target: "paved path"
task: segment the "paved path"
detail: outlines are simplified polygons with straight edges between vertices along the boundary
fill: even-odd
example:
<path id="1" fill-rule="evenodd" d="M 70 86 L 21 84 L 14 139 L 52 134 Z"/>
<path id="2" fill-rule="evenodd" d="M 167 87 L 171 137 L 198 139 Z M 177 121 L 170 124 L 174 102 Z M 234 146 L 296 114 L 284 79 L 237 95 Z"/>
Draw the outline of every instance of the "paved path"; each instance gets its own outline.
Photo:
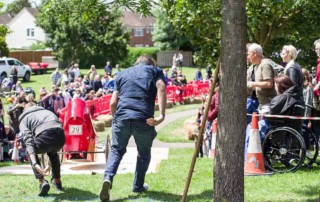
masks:
<path id="1" fill-rule="evenodd" d="M 90 162 L 86 160 L 68 160 L 62 164 L 61 169 L 62 174 L 103 174 L 106 165 L 104 153 L 98 153 L 94 155 L 96 160 L 95 162 Z M 169 148 L 193 148 L 195 143 L 167 143 L 161 142 L 156 139 L 153 144 L 151 153 L 152 157 L 148 171 L 148 173 L 155 173 L 162 159 L 163 160 L 168 159 Z M 118 169 L 118 173 L 134 173 L 135 171 L 136 160 L 137 154 L 136 145 L 133 139 L 134 138 L 130 138 L 126 153 L 123 158 Z M 166 115 L 165 121 L 164 121 L 156 127 L 156 131 L 174 121 L 187 116 L 196 115 L 198 110 L 190 110 Z M 0 174 L 33 174 L 32 170 L 30 165 L 17 165 L 19 166 L 0 167 Z"/>

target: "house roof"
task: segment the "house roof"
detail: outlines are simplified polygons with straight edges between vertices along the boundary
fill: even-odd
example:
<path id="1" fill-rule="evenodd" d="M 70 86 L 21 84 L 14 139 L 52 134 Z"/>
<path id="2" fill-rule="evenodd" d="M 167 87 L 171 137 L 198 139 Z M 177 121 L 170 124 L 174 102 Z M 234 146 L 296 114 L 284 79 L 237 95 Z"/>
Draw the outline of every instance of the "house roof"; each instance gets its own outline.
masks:
<path id="1" fill-rule="evenodd" d="M 136 13 L 134 13 L 130 11 L 123 11 L 121 20 L 123 25 L 127 27 L 153 27 L 153 25 L 155 22 L 155 18 L 151 16 L 149 16 L 143 17 Z"/>
<path id="2" fill-rule="evenodd" d="M 36 16 L 39 12 L 37 8 L 35 8 L 25 7 L 26 10 L 34 16 Z"/>
<path id="3" fill-rule="evenodd" d="M 3 13 L 5 14 L 1 14 L 0 17 L 0 24 L 6 25 L 7 24 L 12 20 L 10 19 L 14 19 L 13 18 L 9 13 Z"/>
<path id="4" fill-rule="evenodd" d="M 0 24 L 6 25 L 16 16 L 22 11 L 23 11 L 23 9 L 27 10 L 30 14 L 34 16 L 38 14 L 38 9 L 36 8 L 30 8 L 26 7 L 22 9 L 18 14 L 14 15 L 13 15 L 9 13 L 5 13 L 0 15 Z"/>

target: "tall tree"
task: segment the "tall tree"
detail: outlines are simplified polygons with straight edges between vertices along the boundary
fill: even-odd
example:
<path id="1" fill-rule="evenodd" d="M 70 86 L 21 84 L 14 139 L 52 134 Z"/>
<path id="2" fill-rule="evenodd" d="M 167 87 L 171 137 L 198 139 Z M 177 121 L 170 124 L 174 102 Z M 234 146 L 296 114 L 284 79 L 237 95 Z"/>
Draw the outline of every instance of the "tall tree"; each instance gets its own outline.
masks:
<path id="1" fill-rule="evenodd" d="M 8 4 L 5 10 L 6 13 L 14 14 L 13 15 L 18 13 L 25 7 L 31 7 L 31 3 L 30 5 L 29 0 L 16 0 L 12 2 L 13 3 Z"/>
<path id="2" fill-rule="evenodd" d="M 176 32 L 173 25 L 169 20 L 169 19 L 165 10 L 160 6 L 155 9 L 154 14 L 156 21 L 154 27 L 154 29 L 152 35 L 153 40 L 156 44 L 153 44 L 161 50 L 193 50 L 192 46 L 189 40 L 184 36 L 182 36 Z"/>
<path id="3" fill-rule="evenodd" d="M 246 122 L 244 117 L 246 116 L 246 59 L 246 36 L 247 26 L 245 0 L 221 0 L 222 21 L 221 30 L 222 35 L 221 42 L 221 62 L 219 98 L 219 113 L 218 132 L 216 150 L 216 156 L 214 165 L 214 201 L 244 201 L 244 154 L 244 145 Z"/>
<path id="4" fill-rule="evenodd" d="M 48 44 L 53 48 L 60 60 L 78 60 L 78 58 L 83 65 L 88 65 L 93 63 L 97 65 L 103 65 L 107 59 L 114 63 L 124 58 L 127 54 L 127 50 L 126 48 L 129 37 L 129 33 L 124 30 L 120 21 L 121 12 L 100 0 L 75 0 L 71 1 L 67 0 L 44 0 L 39 9 L 40 13 L 37 17 L 37 24 L 44 29 L 49 36 Z"/>

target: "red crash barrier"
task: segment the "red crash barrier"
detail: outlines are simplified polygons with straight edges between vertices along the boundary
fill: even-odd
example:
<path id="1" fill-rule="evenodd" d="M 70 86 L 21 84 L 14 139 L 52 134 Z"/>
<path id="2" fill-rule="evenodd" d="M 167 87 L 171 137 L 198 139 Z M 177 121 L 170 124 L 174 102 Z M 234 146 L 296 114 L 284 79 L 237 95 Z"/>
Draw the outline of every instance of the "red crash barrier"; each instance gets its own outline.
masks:
<path id="1" fill-rule="evenodd" d="M 110 102 L 112 95 L 113 94 L 110 94 L 103 96 L 98 99 L 99 107 L 99 112 L 97 113 L 102 114 L 109 114 L 110 112 Z"/>
<path id="2" fill-rule="evenodd" d="M 202 83 L 196 82 L 189 82 L 189 84 L 184 86 L 167 86 L 166 90 L 167 94 L 167 99 L 168 101 L 172 101 L 174 103 L 179 102 L 183 102 L 184 99 L 190 97 L 202 96 L 204 94 L 209 94 L 210 86 L 209 82 Z M 94 118 L 95 118 L 99 116 L 99 115 L 108 114 L 110 113 L 110 102 L 112 95 L 113 94 L 109 94 L 92 100 L 89 100 L 85 102 L 86 108 L 93 119 Z M 61 110 L 60 115 L 60 120 L 65 124 L 64 114 L 67 110 L 68 106 Z M 157 98 L 156 101 L 157 103 Z"/>
<path id="3" fill-rule="evenodd" d="M 197 83 L 199 84 L 195 84 L 194 87 L 194 96 L 201 96 L 203 94 L 209 94 L 210 88 L 210 84 L 208 83 Z"/>

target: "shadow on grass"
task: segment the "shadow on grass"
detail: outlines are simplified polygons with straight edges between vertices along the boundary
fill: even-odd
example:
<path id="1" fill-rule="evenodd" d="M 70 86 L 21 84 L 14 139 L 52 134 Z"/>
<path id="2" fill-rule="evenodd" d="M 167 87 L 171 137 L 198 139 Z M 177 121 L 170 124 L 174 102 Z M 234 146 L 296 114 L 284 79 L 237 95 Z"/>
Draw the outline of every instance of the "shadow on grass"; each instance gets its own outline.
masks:
<path id="1" fill-rule="evenodd" d="M 117 199 L 112 199 L 112 194 L 111 197 L 111 201 L 116 202 L 124 202 L 130 200 L 144 199 L 142 200 L 145 201 L 150 201 L 154 200 L 159 201 L 181 201 L 182 197 L 182 195 L 180 195 L 169 193 L 154 191 L 149 191 L 143 194 L 131 195 L 127 196 L 129 197 Z M 198 194 L 192 195 L 188 195 L 187 197 L 187 201 L 212 201 L 213 193 L 213 191 L 208 190 Z"/>
<path id="2" fill-rule="evenodd" d="M 14 164 L 11 162 L 0 162 L 0 167 L 12 166 Z"/>
<path id="3" fill-rule="evenodd" d="M 34 83 L 39 82 L 37 80 L 23 81 L 21 79 L 23 85 L 24 84 L 26 86 L 30 83 Z"/>
<path id="4" fill-rule="evenodd" d="M 313 172 L 320 172 L 320 166 L 317 166 L 317 164 L 313 164 L 312 167 L 308 168 L 310 167 L 304 166 L 300 167 L 298 171 L 296 172 L 306 172 L 304 173 Z"/>
<path id="5" fill-rule="evenodd" d="M 299 188 L 300 189 L 295 189 L 294 192 L 300 195 L 311 198 L 312 199 L 308 199 L 305 201 L 309 202 L 314 201 L 319 201 L 320 197 L 319 196 L 319 186 L 305 186 L 303 189 Z"/>
<path id="6" fill-rule="evenodd" d="M 98 199 L 98 195 L 89 191 L 82 190 L 75 188 L 64 188 L 64 191 L 55 193 L 48 195 L 53 198 L 54 198 L 54 202 L 67 201 L 87 201 L 96 200 Z"/>
<path id="7" fill-rule="evenodd" d="M 20 163 L 11 162 L 13 161 L 10 161 L 6 162 L 2 162 L 0 163 L 0 167 L 12 166 L 25 165 L 30 165 L 30 163 L 26 162 L 22 163 L 18 162 Z"/>

